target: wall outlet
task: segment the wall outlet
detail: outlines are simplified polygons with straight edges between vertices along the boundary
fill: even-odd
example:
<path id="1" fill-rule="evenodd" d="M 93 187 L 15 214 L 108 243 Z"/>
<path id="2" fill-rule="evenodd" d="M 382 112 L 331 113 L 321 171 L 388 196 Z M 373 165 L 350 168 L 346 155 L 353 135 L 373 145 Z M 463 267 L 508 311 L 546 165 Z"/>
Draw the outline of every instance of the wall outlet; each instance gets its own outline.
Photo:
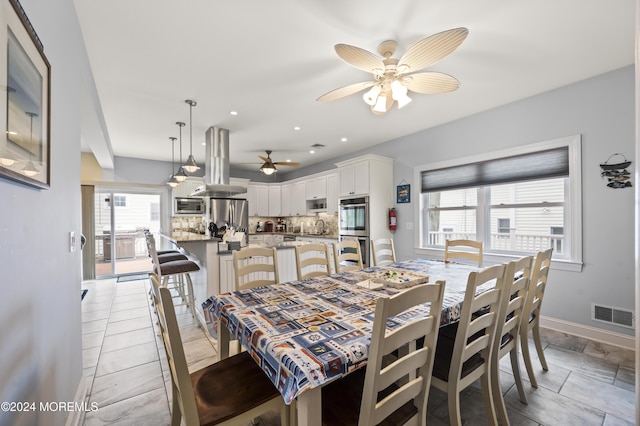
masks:
<path id="1" fill-rule="evenodd" d="M 76 250 L 76 240 L 75 233 L 74 231 L 70 231 L 69 234 L 69 251 L 71 252 L 75 252 Z"/>
<path id="2" fill-rule="evenodd" d="M 406 222 L 406 229 L 409 230 L 413 230 L 414 228 L 414 223 L 412 222 Z"/>

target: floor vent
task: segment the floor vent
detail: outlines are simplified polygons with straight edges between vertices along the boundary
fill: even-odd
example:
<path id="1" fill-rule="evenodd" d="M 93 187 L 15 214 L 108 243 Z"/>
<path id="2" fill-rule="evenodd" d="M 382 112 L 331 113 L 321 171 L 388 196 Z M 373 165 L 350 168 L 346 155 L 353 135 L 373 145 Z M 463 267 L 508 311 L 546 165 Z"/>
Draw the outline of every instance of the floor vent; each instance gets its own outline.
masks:
<path id="1" fill-rule="evenodd" d="M 629 328 L 634 328 L 635 317 L 633 311 L 593 304 L 592 305 L 592 320 L 610 323 Z"/>

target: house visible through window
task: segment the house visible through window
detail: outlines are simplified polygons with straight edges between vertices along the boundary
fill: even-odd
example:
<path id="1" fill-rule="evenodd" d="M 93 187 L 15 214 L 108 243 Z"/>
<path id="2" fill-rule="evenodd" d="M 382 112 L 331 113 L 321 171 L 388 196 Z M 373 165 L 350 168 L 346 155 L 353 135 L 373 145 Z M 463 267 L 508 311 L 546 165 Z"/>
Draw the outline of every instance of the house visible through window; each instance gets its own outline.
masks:
<path id="1" fill-rule="evenodd" d="M 160 219 L 160 207 L 158 202 L 152 202 L 149 204 L 150 208 L 150 221 L 159 221 Z"/>
<path id="2" fill-rule="evenodd" d="M 117 207 L 126 207 L 126 196 L 120 195 L 114 195 L 114 206 Z"/>
<path id="3" fill-rule="evenodd" d="M 510 231 L 510 219 L 508 218 L 498 218 L 497 221 L 497 232 L 500 233 L 509 233 Z"/>
<path id="4" fill-rule="evenodd" d="M 484 252 L 489 255 L 530 254 L 554 247 L 554 259 L 581 262 L 580 184 L 580 150 L 579 137 L 575 136 L 470 159 L 440 164 L 418 168 L 421 181 L 420 218 L 420 247 L 426 249 L 443 247 L 446 239 L 471 239 L 483 242 Z"/>

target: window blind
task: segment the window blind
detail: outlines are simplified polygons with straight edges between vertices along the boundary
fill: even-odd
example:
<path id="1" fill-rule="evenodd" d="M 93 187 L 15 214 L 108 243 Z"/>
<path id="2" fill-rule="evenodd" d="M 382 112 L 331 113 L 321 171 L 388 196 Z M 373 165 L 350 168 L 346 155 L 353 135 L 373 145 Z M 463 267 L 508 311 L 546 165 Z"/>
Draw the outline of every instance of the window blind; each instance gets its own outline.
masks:
<path id="1" fill-rule="evenodd" d="M 558 148 L 496 159 L 433 170 L 423 171 L 421 175 L 422 186 L 421 191 L 426 192 L 441 191 L 462 188 L 484 186 L 504 183 L 569 176 L 569 150 L 567 146 Z"/>

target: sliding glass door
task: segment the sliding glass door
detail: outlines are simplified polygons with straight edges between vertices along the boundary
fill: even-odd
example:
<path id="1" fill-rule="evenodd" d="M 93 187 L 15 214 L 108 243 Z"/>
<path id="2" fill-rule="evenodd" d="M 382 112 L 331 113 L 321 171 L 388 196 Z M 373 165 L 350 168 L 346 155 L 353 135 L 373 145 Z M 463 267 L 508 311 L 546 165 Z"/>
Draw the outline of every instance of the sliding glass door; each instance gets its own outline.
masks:
<path id="1" fill-rule="evenodd" d="M 144 233 L 145 228 L 155 233 L 159 231 L 161 222 L 160 213 L 160 194 L 144 193 L 131 193 L 108 191 L 96 189 L 94 200 L 94 218 L 96 278 L 104 277 L 145 273 L 151 270 L 151 262 L 148 256 Z"/>

